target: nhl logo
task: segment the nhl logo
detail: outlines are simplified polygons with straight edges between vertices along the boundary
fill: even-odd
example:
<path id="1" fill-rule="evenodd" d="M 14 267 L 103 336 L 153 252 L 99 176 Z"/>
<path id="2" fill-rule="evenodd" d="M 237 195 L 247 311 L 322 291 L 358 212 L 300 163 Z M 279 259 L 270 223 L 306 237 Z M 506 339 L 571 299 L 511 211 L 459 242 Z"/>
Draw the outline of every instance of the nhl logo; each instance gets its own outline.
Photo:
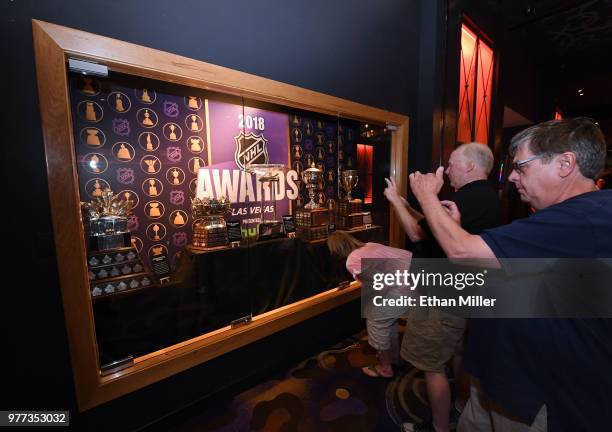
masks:
<path id="1" fill-rule="evenodd" d="M 112 124 L 112 128 L 114 133 L 120 136 L 129 136 L 131 131 L 129 121 L 126 119 L 113 119 Z"/>
<path id="2" fill-rule="evenodd" d="M 117 179 L 119 183 L 124 184 L 133 184 L 135 179 L 134 174 L 134 170 L 130 168 L 121 168 L 117 169 Z"/>
<path id="3" fill-rule="evenodd" d="M 240 134 L 234 137 L 236 143 L 235 158 L 236 163 L 242 170 L 246 169 L 247 164 L 265 164 L 269 163 L 269 158 L 267 146 L 267 140 L 263 135 L 257 135 L 250 132 L 246 135 L 241 131 Z"/>
<path id="4" fill-rule="evenodd" d="M 172 236 L 172 242 L 174 246 L 181 247 L 187 244 L 187 234 L 184 232 L 175 232 Z"/>
<path id="5" fill-rule="evenodd" d="M 178 104 L 174 102 L 166 101 L 163 103 L 164 112 L 168 117 L 175 118 L 179 116 Z"/>
<path id="6" fill-rule="evenodd" d="M 166 152 L 166 156 L 169 162 L 180 162 L 182 159 L 182 152 L 180 148 L 178 147 L 167 147 Z"/>
<path id="7" fill-rule="evenodd" d="M 174 205 L 180 205 L 184 204 L 185 199 L 184 192 L 185 191 L 179 190 L 175 190 L 170 192 L 170 202 Z"/>
<path id="8" fill-rule="evenodd" d="M 128 230 L 133 232 L 138 230 L 140 226 L 138 217 L 135 215 L 130 215 L 128 219 Z"/>

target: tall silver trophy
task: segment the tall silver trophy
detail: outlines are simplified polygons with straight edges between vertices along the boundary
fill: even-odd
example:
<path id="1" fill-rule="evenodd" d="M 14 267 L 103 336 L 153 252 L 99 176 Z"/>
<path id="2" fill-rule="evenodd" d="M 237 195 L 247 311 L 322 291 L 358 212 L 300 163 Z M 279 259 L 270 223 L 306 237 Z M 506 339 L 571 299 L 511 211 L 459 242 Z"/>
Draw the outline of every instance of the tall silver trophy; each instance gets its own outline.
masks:
<path id="1" fill-rule="evenodd" d="M 340 172 L 340 177 L 342 186 L 346 192 L 346 201 L 351 201 L 352 199 L 351 193 L 353 188 L 358 184 L 358 170 L 345 170 Z"/>
<path id="2" fill-rule="evenodd" d="M 328 234 L 329 217 L 327 208 L 323 208 L 316 200 L 318 190 L 322 189 L 323 177 L 323 171 L 315 167 L 314 162 L 310 167 L 302 172 L 301 178 L 307 190 L 310 201 L 302 208 L 295 210 L 296 236 L 308 241 L 313 241 L 325 239 Z"/>
<path id="3" fill-rule="evenodd" d="M 304 207 L 306 209 L 317 209 L 322 207 L 315 201 L 316 193 L 319 187 L 323 180 L 323 172 L 319 169 L 315 167 L 314 163 L 307 169 L 302 172 L 302 180 L 304 183 L 308 193 L 310 200 Z"/>
<path id="4" fill-rule="evenodd" d="M 337 226 L 339 229 L 348 230 L 357 228 L 363 226 L 362 200 L 358 199 L 353 199 L 351 193 L 353 189 L 358 183 L 358 170 L 345 170 L 340 172 L 340 181 L 342 186 L 346 193 L 345 198 L 338 203 L 337 212 Z"/>

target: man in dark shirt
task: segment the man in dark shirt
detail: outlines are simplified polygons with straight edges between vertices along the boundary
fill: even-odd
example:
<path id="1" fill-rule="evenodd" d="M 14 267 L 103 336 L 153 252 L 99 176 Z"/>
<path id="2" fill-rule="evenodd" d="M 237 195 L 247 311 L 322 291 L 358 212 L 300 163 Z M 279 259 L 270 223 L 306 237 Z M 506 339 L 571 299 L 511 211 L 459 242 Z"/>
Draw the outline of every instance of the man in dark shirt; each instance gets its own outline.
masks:
<path id="1" fill-rule="evenodd" d="M 464 319 L 448 314 L 438 314 L 435 319 L 425 319 L 409 315 L 405 330 L 401 351 L 402 358 L 417 368 L 424 371 L 433 418 L 433 428 L 439 432 L 447 432 L 449 428 L 449 420 L 451 393 L 444 366 L 452 357 L 463 335 L 466 323 Z M 450 156 L 446 173 L 455 192 L 450 199 L 457 205 L 462 215 L 461 225 L 467 231 L 473 234 L 479 234 L 485 229 L 497 226 L 501 223 L 501 205 L 497 194 L 486 179 L 493 168 L 493 154 L 486 145 L 478 143 L 470 143 L 459 146 Z M 387 180 L 388 187 L 385 191 L 386 196 L 394 207 L 405 231 L 415 246 L 413 250 L 413 258 L 439 258 L 446 257 L 430 231 L 425 218 L 408 204 L 398 193 L 393 180 Z M 403 431 L 413 431 L 420 427 L 407 422 L 403 427 Z"/>
<path id="2" fill-rule="evenodd" d="M 460 214 L 453 204 L 444 205 L 436 198 L 443 182 L 441 169 L 435 174 L 410 174 L 411 189 L 421 205 L 432 232 L 449 258 L 480 259 L 508 271 L 498 258 L 612 258 L 612 191 L 597 191 L 594 181 L 604 166 L 606 147 L 604 138 L 598 125 L 592 119 L 576 118 L 550 121 L 530 127 L 513 138 L 509 149 L 514 162 L 509 180 L 515 183 L 522 200 L 530 203 L 537 211 L 529 217 L 501 227 L 485 231 L 480 235 L 472 235 L 459 227 Z M 609 429 L 609 412 L 612 405 L 612 375 L 608 371 L 612 363 L 612 319 L 507 319 L 473 320 L 466 349 L 466 368 L 477 379 L 469 402 L 460 420 L 458 431 L 596 431 Z"/>

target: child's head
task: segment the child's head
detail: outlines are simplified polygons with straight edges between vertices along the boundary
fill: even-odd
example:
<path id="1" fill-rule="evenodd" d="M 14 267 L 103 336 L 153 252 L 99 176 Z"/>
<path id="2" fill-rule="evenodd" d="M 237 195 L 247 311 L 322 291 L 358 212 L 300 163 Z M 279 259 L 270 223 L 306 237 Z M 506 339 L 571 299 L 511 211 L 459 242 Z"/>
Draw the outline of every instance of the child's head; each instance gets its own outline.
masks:
<path id="1" fill-rule="evenodd" d="M 330 251 L 331 255 L 340 256 L 338 257 L 347 258 L 350 253 L 364 245 L 364 243 L 358 240 L 354 237 L 347 233 L 343 231 L 334 231 L 329 237 L 327 241 L 327 245 Z"/>

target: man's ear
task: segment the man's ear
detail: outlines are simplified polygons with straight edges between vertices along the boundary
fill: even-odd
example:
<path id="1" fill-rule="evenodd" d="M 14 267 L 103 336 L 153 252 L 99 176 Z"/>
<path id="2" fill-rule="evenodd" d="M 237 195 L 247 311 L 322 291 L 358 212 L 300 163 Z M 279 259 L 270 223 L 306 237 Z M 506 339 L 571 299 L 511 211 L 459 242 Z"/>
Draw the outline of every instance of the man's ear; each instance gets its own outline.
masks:
<path id="1" fill-rule="evenodd" d="M 559 175 L 562 177 L 566 177 L 571 174 L 574 170 L 578 168 L 576 159 L 576 155 L 572 152 L 566 152 L 561 154 L 558 158 L 559 168 Z"/>
<path id="2" fill-rule="evenodd" d="M 469 160 L 465 165 L 466 167 L 466 173 L 473 171 L 475 168 L 475 163 L 473 161 Z"/>

